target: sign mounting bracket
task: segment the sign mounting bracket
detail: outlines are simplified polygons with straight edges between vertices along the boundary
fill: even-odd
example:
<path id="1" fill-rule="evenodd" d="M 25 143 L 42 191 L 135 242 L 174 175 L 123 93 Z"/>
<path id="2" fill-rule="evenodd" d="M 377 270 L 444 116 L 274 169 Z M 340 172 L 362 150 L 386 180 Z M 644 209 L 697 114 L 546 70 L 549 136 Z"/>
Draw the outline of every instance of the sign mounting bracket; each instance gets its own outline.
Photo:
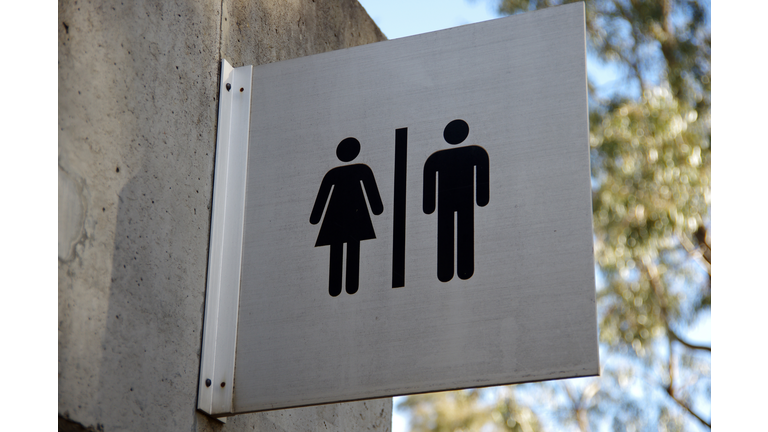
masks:
<path id="1" fill-rule="evenodd" d="M 214 417 L 225 417 L 233 412 L 232 404 L 242 252 L 249 131 L 252 85 L 252 66 L 233 68 L 226 60 L 222 60 L 214 182 L 213 200 L 203 335 L 198 393 L 198 409 Z"/>

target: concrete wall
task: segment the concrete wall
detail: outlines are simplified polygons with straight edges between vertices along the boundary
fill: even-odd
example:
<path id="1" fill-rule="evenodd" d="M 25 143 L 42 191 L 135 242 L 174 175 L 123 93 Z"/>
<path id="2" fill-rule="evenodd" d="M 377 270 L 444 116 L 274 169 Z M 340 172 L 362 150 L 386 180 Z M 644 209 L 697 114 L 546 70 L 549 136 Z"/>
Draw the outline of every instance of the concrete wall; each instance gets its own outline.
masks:
<path id="1" fill-rule="evenodd" d="M 136 431 L 279 430 L 390 430 L 391 399 L 234 416 L 224 425 L 196 411 L 196 406 L 212 192 L 220 62 L 223 57 L 235 66 L 255 65 L 378 41 L 386 39 L 356 0 L 211 0 L 59 1 L 59 98 L 59 245 L 58 249 L 59 299 L 58 393 L 59 425 L 62 430 Z"/>

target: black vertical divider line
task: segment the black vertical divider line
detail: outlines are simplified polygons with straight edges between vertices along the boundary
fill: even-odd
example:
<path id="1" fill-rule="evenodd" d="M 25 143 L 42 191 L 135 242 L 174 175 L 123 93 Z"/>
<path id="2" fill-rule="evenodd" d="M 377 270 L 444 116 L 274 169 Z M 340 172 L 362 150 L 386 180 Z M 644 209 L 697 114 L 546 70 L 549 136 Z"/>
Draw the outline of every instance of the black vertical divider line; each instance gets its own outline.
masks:
<path id="1" fill-rule="evenodd" d="M 392 288 L 405 287 L 405 251 L 406 229 L 406 183 L 407 161 L 407 128 L 396 129 L 395 140 L 395 159 L 394 182 L 393 229 L 392 281 Z"/>

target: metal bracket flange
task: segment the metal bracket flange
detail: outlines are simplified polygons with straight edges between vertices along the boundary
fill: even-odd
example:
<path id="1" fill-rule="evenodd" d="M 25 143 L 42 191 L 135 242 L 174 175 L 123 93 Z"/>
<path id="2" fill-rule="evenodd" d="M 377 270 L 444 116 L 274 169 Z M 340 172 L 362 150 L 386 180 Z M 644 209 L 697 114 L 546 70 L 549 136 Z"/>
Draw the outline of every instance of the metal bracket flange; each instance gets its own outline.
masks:
<path id="1" fill-rule="evenodd" d="M 226 60 L 222 60 L 221 71 L 220 96 L 214 178 L 213 202 L 209 251 L 204 323 L 198 394 L 198 409 L 214 417 L 225 417 L 232 414 L 233 383 L 234 375 L 244 219 L 252 80 L 252 66 L 233 68 Z"/>

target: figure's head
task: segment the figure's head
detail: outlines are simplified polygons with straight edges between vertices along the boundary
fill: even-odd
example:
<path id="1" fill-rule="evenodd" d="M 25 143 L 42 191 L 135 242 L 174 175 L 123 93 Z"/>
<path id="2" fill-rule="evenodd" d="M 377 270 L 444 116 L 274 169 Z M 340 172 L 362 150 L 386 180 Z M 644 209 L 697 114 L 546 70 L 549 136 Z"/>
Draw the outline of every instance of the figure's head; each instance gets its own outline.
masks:
<path id="1" fill-rule="evenodd" d="M 344 162 L 348 162 L 354 160 L 360 152 L 360 144 L 358 140 L 352 137 L 343 139 L 338 145 L 336 152 L 338 159 Z"/>
<path id="2" fill-rule="evenodd" d="M 446 142 L 452 145 L 460 144 L 467 138 L 469 131 L 469 127 L 465 120 L 457 119 L 452 121 L 445 127 L 444 132 L 444 138 Z"/>

